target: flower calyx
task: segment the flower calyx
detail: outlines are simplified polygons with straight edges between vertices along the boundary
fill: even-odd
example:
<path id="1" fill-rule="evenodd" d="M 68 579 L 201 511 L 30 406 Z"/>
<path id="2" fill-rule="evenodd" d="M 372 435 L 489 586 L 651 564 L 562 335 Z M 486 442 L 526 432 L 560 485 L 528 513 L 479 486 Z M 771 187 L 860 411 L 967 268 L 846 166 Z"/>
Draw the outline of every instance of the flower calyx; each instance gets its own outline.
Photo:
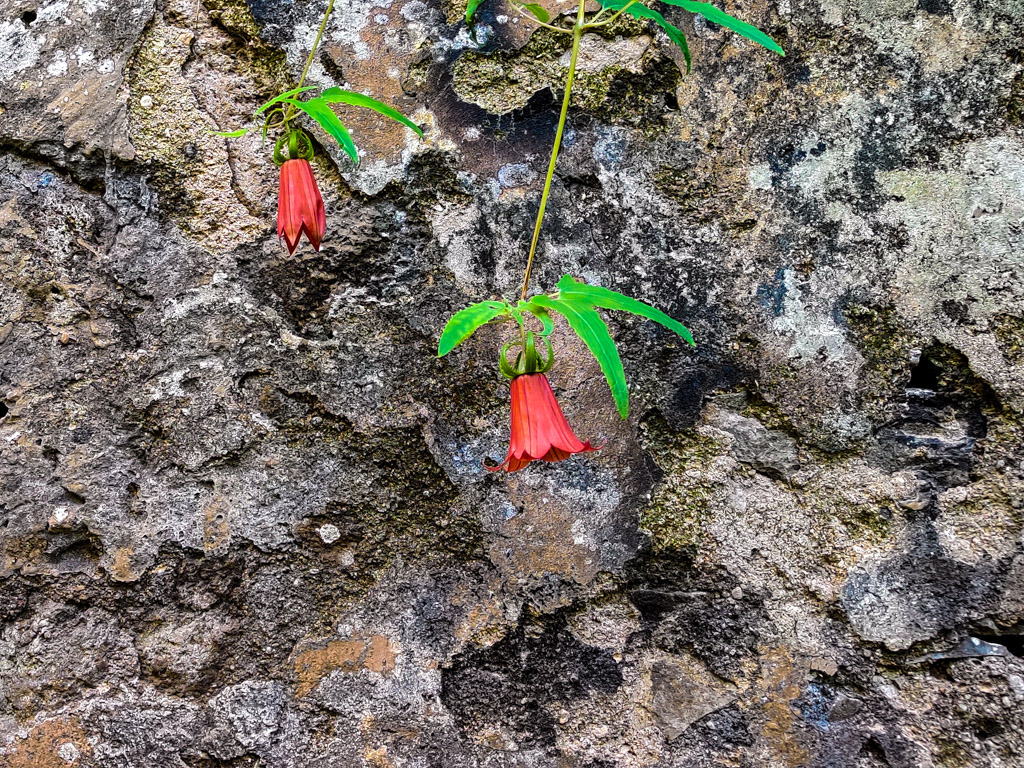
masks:
<path id="1" fill-rule="evenodd" d="M 501 373 L 511 380 L 523 374 L 545 373 L 551 369 L 554 361 L 552 346 L 546 335 L 541 334 L 547 348 L 547 357 L 544 357 L 537 351 L 535 333 L 531 331 L 524 331 L 520 340 L 506 343 L 501 349 L 499 357 L 499 362 Z M 520 348 L 514 359 L 510 363 L 508 353 L 515 348 Z"/>
<path id="2" fill-rule="evenodd" d="M 312 143 L 308 136 L 301 129 L 294 129 L 283 135 L 275 144 L 273 158 L 279 167 L 289 160 L 300 159 L 310 161 L 314 155 Z"/>

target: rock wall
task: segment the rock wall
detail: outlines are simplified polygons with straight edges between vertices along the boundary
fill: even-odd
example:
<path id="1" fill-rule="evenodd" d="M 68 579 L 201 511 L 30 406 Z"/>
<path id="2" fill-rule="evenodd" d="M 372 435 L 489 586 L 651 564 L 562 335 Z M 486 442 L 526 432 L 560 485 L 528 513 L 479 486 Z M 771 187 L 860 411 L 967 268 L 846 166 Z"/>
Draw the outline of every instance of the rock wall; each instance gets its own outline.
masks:
<path id="1" fill-rule="evenodd" d="M 553 383 L 577 433 L 607 443 L 599 453 L 506 476 L 483 472 L 480 461 L 505 454 L 509 391 L 495 364 L 504 329 L 491 327 L 441 361 L 435 343 L 449 313 L 475 300 L 516 293 L 555 122 L 568 40 L 517 22 L 511 10 L 488 0 L 475 41 L 460 21 L 465 4 L 415 0 L 339 1 L 310 78 L 370 93 L 416 118 L 425 138 L 367 112 L 340 109 L 364 155 L 358 169 L 324 139 L 316 163 L 330 226 L 322 252 L 283 253 L 275 240 L 276 170 L 257 136 L 228 141 L 208 132 L 240 127 L 260 102 L 295 83 L 325 3 L 298 0 L 3 0 L 0 19 L 0 765 L 14 767 L 239 768 L 546 766 L 589 768 L 681 766 L 957 768 L 1024 765 L 1024 2 L 1012 0 L 728 0 L 723 6 L 769 31 L 789 52 L 781 59 L 673 7 L 666 12 L 690 37 L 696 66 L 689 76 L 663 33 L 633 20 L 588 36 L 536 276 L 545 291 L 566 271 L 656 304 L 695 330 L 695 351 L 646 320 L 609 317 L 633 389 L 630 420 L 619 420 L 597 365 L 570 333 L 558 332 Z"/>

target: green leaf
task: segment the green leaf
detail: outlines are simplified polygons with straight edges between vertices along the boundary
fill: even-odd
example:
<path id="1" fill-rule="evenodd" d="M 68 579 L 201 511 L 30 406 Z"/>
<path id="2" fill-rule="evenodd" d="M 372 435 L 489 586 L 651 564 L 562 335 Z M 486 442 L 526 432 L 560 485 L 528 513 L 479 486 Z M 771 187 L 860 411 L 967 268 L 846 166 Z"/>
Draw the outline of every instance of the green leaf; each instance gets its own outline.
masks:
<path id="1" fill-rule="evenodd" d="M 311 90 L 315 90 L 315 86 L 305 86 L 307 87 L 296 88 L 285 92 L 276 96 L 257 109 L 254 114 L 258 115 L 262 113 L 271 106 L 276 103 L 287 100 L 296 95 Z"/>
<path id="2" fill-rule="evenodd" d="M 597 307 L 628 312 L 657 322 L 680 336 L 691 345 L 696 346 L 691 333 L 687 328 L 660 310 L 630 297 L 605 288 L 575 281 L 570 275 L 565 275 L 558 283 L 560 297 L 581 301 Z"/>
<path id="3" fill-rule="evenodd" d="M 520 301 L 515 310 L 522 311 L 528 311 L 542 323 L 543 329 L 539 334 L 543 337 L 550 336 L 554 329 L 553 322 L 547 310 L 541 307 L 530 304 L 524 301 Z"/>
<path id="4" fill-rule="evenodd" d="M 470 306 L 454 314 L 449 320 L 446 325 L 439 342 L 438 357 L 442 357 L 468 338 L 481 326 L 501 315 L 509 313 L 510 309 L 506 302 L 494 301 L 485 301 Z"/>
<path id="5" fill-rule="evenodd" d="M 342 103 L 367 108 L 378 112 L 409 127 L 422 137 L 423 133 L 418 125 L 401 113 L 377 100 L 365 95 L 333 87 L 326 90 L 321 94 L 321 98 L 328 103 Z"/>
<path id="6" fill-rule="evenodd" d="M 245 128 L 229 132 L 209 130 L 208 132 L 214 135 L 225 138 L 237 138 L 246 135 L 249 129 Z"/>
<path id="7" fill-rule="evenodd" d="M 543 23 L 548 23 L 550 19 L 549 13 L 541 5 L 534 3 L 530 3 L 522 6 Z"/>
<path id="8" fill-rule="evenodd" d="M 641 3 L 630 0 L 598 0 L 603 7 L 613 10 L 620 10 L 625 8 L 625 13 L 639 19 L 645 18 L 655 21 L 666 33 L 669 37 L 682 50 L 688 74 L 691 69 L 691 56 L 685 36 L 682 31 L 670 23 L 658 12 L 645 6 Z"/>
<path id="9" fill-rule="evenodd" d="M 708 3 L 691 0 L 661 0 L 665 3 L 683 8 L 689 11 L 700 15 L 712 22 L 727 28 L 742 36 L 759 44 L 785 57 L 784 49 L 769 36 L 754 26 L 735 18 L 714 6 Z"/>
<path id="10" fill-rule="evenodd" d="M 473 15 L 479 6 L 482 4 L 483 0 L 468 0 L 466 14 L 465 18 L 467 25 L 471 25 Z"/>
<path id="11" fill-rule="evenodd" d="M 329 134 L 333 137 L 352 159 L 354 163 L 359 164 L 357 149 L 348 131 L 331 109 L 327 102 L 319 97 L 305 101 L 300 101 L 293 99 L 284 99 L 283 101 L 296 107 L 304 112 L 314 120 Z"/>
<path id="12" fill-rule="evenodd" d="M 563 315 L 570 326 L 584 342 L 597 360 L 608 382 L 620 416 L 624 419 L 628 416 L 628 391 L 623 366 L 613 340 L 601 316 L 583 300 L 578 301 L 562 297 L 555 299 L 545 295 L 531 297 L 530 302 Z"/>

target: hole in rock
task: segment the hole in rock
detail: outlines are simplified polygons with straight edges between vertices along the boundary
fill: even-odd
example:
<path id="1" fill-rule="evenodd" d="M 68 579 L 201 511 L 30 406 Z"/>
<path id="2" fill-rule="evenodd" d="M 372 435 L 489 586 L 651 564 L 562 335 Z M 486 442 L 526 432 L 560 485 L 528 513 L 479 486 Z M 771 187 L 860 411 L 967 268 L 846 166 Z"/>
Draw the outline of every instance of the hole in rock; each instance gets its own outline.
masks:
<path id="1" fill-rule="evenodd" d="M 1004 646 L 1009 653 L 1020 658 L 1024 658 L 1024 627 L 1018 626 L 1015 631 L 1020 633 L 974 635 L 979 639 L 991 644 L 998 644 Z"/>
<path id="2" fill-rule="evenodd" d="M 857 765 L 880 766 L 891 766 L 882 744 L 872 736 L 867 739 L 862 745 L 859 756 L 861 760 Z"/>
<path id="3" fill-rule="evenodd" d="M 0 402 L 0 419 L 4 418 L 9 412 L 9 408 L 6 403 Z"/>
<path id="4" fill-rule="evenodd" d="M 27 26 L 31 25 L 37 19 L 37 15 L 36 11 L 32 10 L 25 10 L 21 15 L 21 21 Z"/>
<path id="5" fill-rule="evenodd" d="M 939 385 L 940 368 L 928 357 L 924 356 L 920 361 L 912 370 L 909 384 L 909 388 L 913 388 L 934 391 L 938 389 Z"/>
<path id="6" fill-rule="evenodd" d="M 982 739 L 989 739 L 1003 733 L 1003 726 L 995 719 L 988 717 L 982 717 L 974 723 L 974 732 Z"/>

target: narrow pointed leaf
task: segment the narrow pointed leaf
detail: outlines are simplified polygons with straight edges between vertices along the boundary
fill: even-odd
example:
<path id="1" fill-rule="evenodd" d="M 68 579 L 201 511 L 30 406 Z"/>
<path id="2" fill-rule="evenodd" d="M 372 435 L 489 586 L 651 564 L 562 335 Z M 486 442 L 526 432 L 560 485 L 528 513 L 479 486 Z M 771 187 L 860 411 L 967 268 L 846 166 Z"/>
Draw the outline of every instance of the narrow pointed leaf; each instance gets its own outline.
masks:
<path id="1" fill-rule="evenodd" d="M 691 12 L 701 15 L 707 20 L 722 26 L 785 57 L 784 49 L 768 35 L 752 25 L 735 18 L 709 3 L 690 0 L 661 0 L 665 3 L 683 8 Z"/>
<path id="2" fill-rule="evenodd" d="M 563 315 L 570 326 L 584 342 L 597 360 L 608 382 L 620 416 L 624 419 L 628 416 L 628 391 L 622 362 L 606 324 L 597 312 L 584 302 L 579 302 L 564 298 L 553 299 L 545 294 L 532 297 L 530 302 Z"/>
<path id="3" fill-rule="evenodd" d="M 365 95 L 333 87 L 326 90 L 321 94 L 321 98 L 328 103 L 342 103 L 371 109 L 403 124 L 415 131 L 419 136 L 423 136 L 422 128 L 400 112 L 373 98 Z"/>
<path id="4" fill-rule="evenodd" d="M 682 51 L 686 66 L 687 74 L 691 69 L 691 56 L 685 36 L 682 31 L 670 23 L 658 12 L 645 6 L 639 2 L 631 2 L 631 0 L 598 0 L 603 7 L 613 10 L 621 10 L 625 8 L 624 13 L 639 19 L 649 19 L 655 21 L 666 33 L 669 37 Z"/>
<path id="5" fill-rule="evenodd" d="M 551 335 L 554 329 L 553 322 L 547 310 L 543 308 L 521 300 L 515 309 L 521 311 L 528 311 L 542 323 L 543 329 L 540 334 L 542 337 Z"/>
<path id="6" fill-rule="evenodd" d="M 508 304 L 498 301 L 485 301 L 470 306 L 454 314 L 449 320 L 446 325 L 439 342 L 438 357 L 442 357 L 468 338 L 481 326 L 500 316 L 509 312 Z"/>
<path id="7" fill-rule="evenodd" d="M 522 6 L 540 21 L 543 23 L 548 23 L 550 19 L 550 14 L 541 5 L 534 3 L 530 3 Z"/>
<path id="8" fill-rule="evenodd" d="M 359 161 L 356 147 L 348 131 L 328 105 L 322 98 L 317 97 L 306 101 L 300 101 L 293 99 L 283 99 L 287 103 L 292 104 L 315 120 L 328 134 L 332 136 L 357 165 Z"/>
<path id="9" fill-rule="evenodd" d="M 467 6 L 465 19 L 467 24 L 472 24 L 472 18 L 478 7 L 482 4 L 483 0 L 469 0 Z"/>
<path id="10" fill-rule="evenodd" d="M 606 309 L 623 311 L 638 315 L 657 322 L 680 336 L 689 344 L 695 346 L 695 343 L 689 330 L 684 326 L 659 309 L 609 289 L 575 281 L 570 275 L 566 275 L 557 283 L 561 297 Z"/>
<path id="11" fill-rule="evenodd" d="M 304 86 L 306 87 L 297 88 L 290 90 L 276 96 L 258 108 L 254 114 L 258 115 L 262 113 L 271 106 L 282 101 L 286 101 L 291 98 L 300 93 L 306 92 L 311 90 L 315 90 L 315 86 Z"/>
<path id="12" fill-rule="evenodd" d="M 235 138 L 243 136 L 247 134 L 249 129 L 245 128 L 229 132 L 223 131 L 218 131 L 210 130 L 209 133 L 224 138 Z"/>

